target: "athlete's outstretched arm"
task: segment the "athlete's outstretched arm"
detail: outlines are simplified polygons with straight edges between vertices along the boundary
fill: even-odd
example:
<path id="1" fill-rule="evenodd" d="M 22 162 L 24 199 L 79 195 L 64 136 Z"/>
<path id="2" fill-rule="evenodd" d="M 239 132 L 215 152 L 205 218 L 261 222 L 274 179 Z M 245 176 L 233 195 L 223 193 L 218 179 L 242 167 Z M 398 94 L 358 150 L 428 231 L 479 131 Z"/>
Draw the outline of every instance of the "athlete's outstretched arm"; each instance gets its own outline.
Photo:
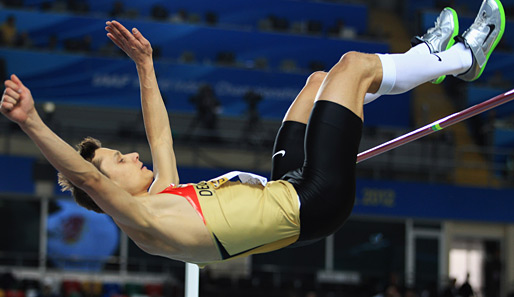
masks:
<path id="1" fill-rule="evenodd" d="M 132 226 L 146 226 L 145 220 L 149 217 L 140 203 L 127 192 L 116 185 L 96 169 L 94 165 L 84 159 L 69 145 L 46 126 L 37 113 L 30 90 L 24 86 L 17 76 L 12 75 L 10 80 L 5 81 L 5 89 L 0 104 L 0 112 L 10 120 L 18 124 L 39 148 L 49 162 L 60 172 L 75 185 L 87 192 L 102 209 L 116 220 Z"/>
<path id="2" fill-rule="evenodd" d="M 107 36 L 131 58 L 135 62 L 140 82 L 142 109 L 146 133 L 151 150 L 154 168 L 154 174 L 155 180 L 150 189 L 150 194 L 154 194 L 161 191 L 171 183 L 178 184 L 179 178 L 177 170 L 170 125 L 168 115 L 158 85 L 153 64 L 152 53 L 152 48 L 150 42 L 135 28 L 130 32 L 123 25 L 116 21 L 108 21 L 106 24 Z"/>

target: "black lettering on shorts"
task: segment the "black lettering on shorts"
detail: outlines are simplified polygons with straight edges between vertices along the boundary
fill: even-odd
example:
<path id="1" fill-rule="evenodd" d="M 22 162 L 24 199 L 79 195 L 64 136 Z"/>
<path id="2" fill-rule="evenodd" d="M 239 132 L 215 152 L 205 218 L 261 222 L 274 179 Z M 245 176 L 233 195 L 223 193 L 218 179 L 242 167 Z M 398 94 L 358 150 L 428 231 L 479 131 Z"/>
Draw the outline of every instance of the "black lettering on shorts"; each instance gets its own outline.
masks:
<path id="1" fill-rule="evenodd" d="M 213 195 L 212 191 L 208 190 L 200 190 L 199 193 L 200 196 L 213 196 Z"/>
<path id="2" fill-rule="evenodd" d="M 195 186 L 198 191 L 198 194 L 201 196 L 213 196 L 213 192 L 211 191 L 209 186 L 207 183 L 203 182 L 196 185 Z"/>

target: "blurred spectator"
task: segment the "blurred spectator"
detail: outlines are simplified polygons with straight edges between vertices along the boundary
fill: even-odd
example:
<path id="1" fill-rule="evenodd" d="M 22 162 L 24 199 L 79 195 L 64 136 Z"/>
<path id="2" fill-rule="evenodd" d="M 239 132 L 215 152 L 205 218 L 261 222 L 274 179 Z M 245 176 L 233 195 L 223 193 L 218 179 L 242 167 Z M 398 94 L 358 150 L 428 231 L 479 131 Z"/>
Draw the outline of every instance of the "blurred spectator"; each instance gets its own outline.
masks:
<path id="1" fill-rule="evenodd" d="M 345 38 L 352 39 L 357 37 L 357 33 L 355 29 L 355 28 L 350 27 L 346 26 L 345 25 L 344 21 L 341 19 L 336 20 L 336 24 L 328 29 L 328 34 L 331 36 L 341 38 Z"/>
<path id="2" fill-rule="evenodd" d="M 16 37 L 14 45 L 15 47 L 29 49 L 33 47 L 33 43 L 28 33 L 29 32 L 24 31 Z"/>
<path id="3" fill-rule="evenodd" d="M 170 21 L 176 23 L 182 23 L 187 21 L 188 19 L 188 13 L 187 11 L 183 9 L 179 9 L 176 13 L 171 16 Z"/>
<path id="4" fill-rule="evenodd" d="M 40 8 L 43 11 L 48 11 L 52 9 L 53 5 L 52 1 L 45 1 L 41 3 Z"/>
<path id="5" fill-rule="evenodd" d="M 66 51 L 75 52 L 79 51 L 80 47 L 80 43 L 79 40 L 71 38 L 69 39 L 64 40 L 64 48 Z"/>
<path id="6" fill-rule="evenodd" d="M 317 35 L 322 33 L 323 29 L 322 23 L 319 21 L 314 20 L 310 20 L 308 21 L 307 22 L 307 33 Z"/>
<path id="7" fill-rule="evenodd" d="M 324 63 L 320 61 L 314 60 L 309 63 L 309 70 L 310 72 L 323 71 L 326 69 Z"/>
<path id="8" fill-rule="evenodd" d="M 285 59 L 280 62 L 280 66 L 279 67 L 281 71 L 285 72 L 290 73 L 298 71 L 298 69 L 296 61 L 291 59 Z"/>
<path id="9" fill-rule="evenodd" d="M 77 38 L 71 38 L 64 41 L 64 46 L 65 50 L 72 52 L 87 53 L 91 52 L 92 39 L 90 35 L 86 35 L 79 39 Z"/>
<path id="10" fill-rule="evenodd" d="M 448 284 L 443 290 L 441 296 L 442 297 L 456 297 L 457 295 L 456 279 L 455 278 L 451 278 L 450 280 L 449 278 Z"/>
<path id="11" fill-rule="evenodd" d="M 109 11 L 109 16 L 115 18 L 124 16 L 125 10 L 123 2 L 122 2 L 118 0 L 113 3 L 113 6 L 110 12 Z"/>
<path id="12" fill-rule="evenodd" d="M 259 19 L 258 26 L 259 30 L 265 31 L 269 31 L 273 30 L 273 27 L 270 19 L 269 18 Z"/>
<path id="13" fill-rule="evenodd" d="M 258 104 L 263 100 L 262 95 L 252 90 L 248 90 L 244 95 L 243 100 L 247 103 L 246 118 L 246 122 L 244 127 L 242 131 L 242 136 L 241 138 L 244 143 L 251 144 L 257 144 L 262 143 L 262 137 L 256 134 L 256 132 L 262 132 L 260 125 L 260 116 L 258 108 Z"/>
<path id="14" fill-rule="evenodd" d="M 233 52 L 229 51 L 221 51 L 223 52 L 219 52 L 216 57 L 216 63 L 223 66 L 234 66 L 236 62 L 235 54 Z"/>
<path id="15" fill-rule="evenodd" d="M 278 17 L 274 15 L 270 15 L 266 17 L 266 18 L 259 21 L 259 29 L 267 31 L 272 30 L 281 31 L 285 31 L 289 29 L 289 21 L 285 18 Z"/>
<path id="16" fill-rule="evenodd" d="M 192 136 L 199 124 L 202 129 L 201 139 L 210 142 L 215 142 L 219 140 L 217 129 L 218 119 L 218 115 L 221 110 L 221 105 L 211 85 L 207 84 L 201 86 L 196 94 L 190 97 L 189 100 L 196 108 L 196 116 L 193 120 L 188 130 L 188 136 Z"/>
<path id="17" fill-rule="evenodd" d="M 163 21 L 165 21 L 168 17 L 169 14 L 167 9 L 164 6 L 157 4 L 153 6 L 151 10 L 151 17 L 156 20 Z"/>
<path id="18" fill-rule="evenodd" d="M 46 49 L 50 51 L 54 51 L 58 49 L 58 38 L 56 34 L 51 34 L 48 38 L 48 43 L 47 41 Z"/>
<path id="19" fill-rule="evenodd" d="M 289 29 L 289 22 L 286 18 L 282 17 L 278 17 L 274 15 L 270 15 L 269 18 L 271 21 L 272 27 L 274 30 L 281 31 L 285 31 Z"/>
<path id="20" fill-rule="evenodd" d="M 329 35 L 334 36 L 341 37 L 341 35 L 345 27 L 344 21 L 342 19 L 338 19 L 336 22 L 336 24 L 328 29 L 328 31 Z"/>
<path id="21" fill-rule="evenodd" d="M 470 275 L 471 274 L 467 273 L 466 279 L 464 283 L 461 286 L 458 291 L 458 295 L 461 297 L 469 297 L 474 296 L 474 293 L 472 288 L 469 282 Z"/>
<path id="22" fill-rule="evenodd" d="M 16 40 L 17 32 L 16 23 L 16 19 L 14 15 L 9 15 L 6 20 L 1 26 L 0 24 L 0 45 L 13 46 Z"/>
<path id="23" fill-rule="evenodd" d="M 51 8 L 52 11 L 59 12 L 66 12 L 68 9 L 68 5 L 66 0 L 56 0 L 52 2 L 50 2 Z"/>
<path id="24" fill-rule="evenodd" d="M 252 90 L 250 90 L 245 93 L 243 98 L 244 100 L 247 104 L 247 118 L 248 118 L 250 122 L 258 122 L 260 119 L 260 115 L 258 109 L 258 104 L 263 100 L 262 95 Z"/>
<path id="25" fill-rule="evenodd" d="M 85 53 L 88 53 L 92 51 L 92 39 L 91 35 L 88 34 L 83 37 L 81 47 L 81 51 Z"/>
<path id="26" fill-rule="evenodd" d="M 259 57 L 254 60 L 254 68 L 257 69 L 261 70 L 265 70 L 269 69 L 269 63 L 267 58 L 265 57 Z"/>
<path id="27" fill-rule="evenodd" d="M 41 289 L 39 292 L 38 297 L 58 297 L 57 291 L 57 287 L 56 283 L 53 279 L 49 277 L 46 277 L 42 280 L 41 285 Z"/>
<path id="28" fill-rule="evenodd" d="M 211 11 L 207 11 L 205 15 L 205 21 L 207 25 L 214 26 L 217 24 L 218 20 L 218 16 L 215 12 Z"/>
<path id="29" fill-rule="evenodd" d="M 4 0 L 3 3 L 5 6 L 6 7 L 23 7 L 24 3 L 23 4 L 23 0 Z"/>
<path id="30" fill-rule="evenodd" d="M 126 54 L 118 48 L 113 42 L 109 40 L 109 41 L 99 48 L 98 52 L 100 55 L 108 57 L 123 56 Z"/>
<path id="31" fill-rule="evenodd" d="M 194 63 L 196 62 L 196 58 L 195 54 L 191 51 L 183 51 L 180 56 L 178 60 L 182 63 Z"/>
<path id="32" fill-rule="evenodd" d="M 301 21 L 294 21 L 296 22 L 292 22 L 290 28 L 290 32 L 293 34 L 304 34 L 306 30 L 306 26 L 305 22 Z"/>
<path id="33" fill-rule="evenodd" d="M 188 16 L 187 22 L 194 24 L 197 24 L 201 23 L 201 16 L 199 14 L 195 13 L 190 13 Z"/>
<path id="34" fill-rule="evenodd" d="M 123 2 L 118 0 L 113 3 L 113 6 L 109 13 L 110 17 L 115 18 L 125 18 L 134 19 L 138 17 L 140 12 L 136 9 L 130 8 L 126 9 Z"/>
<path id="35" fill-rule="evenodd" d="M 67 8 L 70 12 L 81 14 L 90 12 L 89 11 L 89 5 L 87 1 L 88 0 L 67 0 Z"/>

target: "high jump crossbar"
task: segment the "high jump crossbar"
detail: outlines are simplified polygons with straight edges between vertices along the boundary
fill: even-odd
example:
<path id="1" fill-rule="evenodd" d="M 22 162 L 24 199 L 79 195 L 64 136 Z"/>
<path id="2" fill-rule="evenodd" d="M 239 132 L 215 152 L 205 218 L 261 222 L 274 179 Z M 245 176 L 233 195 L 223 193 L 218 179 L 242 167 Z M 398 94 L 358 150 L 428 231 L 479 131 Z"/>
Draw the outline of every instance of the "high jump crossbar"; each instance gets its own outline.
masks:
<path id="1" fill-rule="evenodd" d="M 357 163 L 358 163 L 398 147 L 438 131 L 476 115 L 508 102 L 514 99 L 514 89 L 463 110 L 436 121 L 411 132 L 398 137 L 387 142 L 362 152 L 357 155 Z"/>

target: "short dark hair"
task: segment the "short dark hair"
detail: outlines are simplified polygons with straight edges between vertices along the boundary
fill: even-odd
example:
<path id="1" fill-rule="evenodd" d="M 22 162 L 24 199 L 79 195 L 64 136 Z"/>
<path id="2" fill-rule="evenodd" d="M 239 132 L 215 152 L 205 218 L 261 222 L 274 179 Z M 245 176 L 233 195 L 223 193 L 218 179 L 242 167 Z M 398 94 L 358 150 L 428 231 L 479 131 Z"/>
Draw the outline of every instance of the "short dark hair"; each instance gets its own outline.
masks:
<path id="1" fill-rule="evenodd" d="M 86 209 L 94 211 L 98 213 L 105 213 L 94 201 L 87 193 L 73 184 L 62 174 L 58 172 L 58 183 L 61 187 L 61 191 L 67 191 L 69 190 L 77 203 L 78 204 Z M 95 155 L 96 150 L 102 147 L 101 142 L 94 138 L 90 137 L 86 137 L 76 146 L 79 154 L 87 161 L 92 163 L 96 167 L 100 170 L 99 165 L 92 161 Z"/>

